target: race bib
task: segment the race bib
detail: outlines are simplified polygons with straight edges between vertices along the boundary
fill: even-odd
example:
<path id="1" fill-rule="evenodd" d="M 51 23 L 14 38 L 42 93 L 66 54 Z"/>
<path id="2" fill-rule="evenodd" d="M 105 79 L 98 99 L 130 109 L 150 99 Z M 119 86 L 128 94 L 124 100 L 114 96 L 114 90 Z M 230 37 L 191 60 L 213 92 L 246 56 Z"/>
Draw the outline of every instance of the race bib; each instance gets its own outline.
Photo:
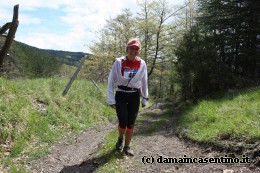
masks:
<path id="1" fill-rule="evenodd" d="M 133 78 L 136 74 L 138 70 L 139 69 L 132 69 L 128 67 L 125 67 L 124 70 L 124 78 L 125 78 L 129 80 Z"/>

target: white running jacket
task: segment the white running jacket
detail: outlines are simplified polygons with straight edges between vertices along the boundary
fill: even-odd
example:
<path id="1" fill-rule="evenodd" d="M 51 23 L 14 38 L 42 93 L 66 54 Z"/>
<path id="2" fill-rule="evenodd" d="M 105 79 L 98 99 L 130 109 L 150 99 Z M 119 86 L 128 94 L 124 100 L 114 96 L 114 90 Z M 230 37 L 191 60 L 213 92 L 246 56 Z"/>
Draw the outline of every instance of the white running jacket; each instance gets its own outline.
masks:
<path id="1" fill-rule="evenodd" d="M 124 55 L 124 57 L 116 58 L 116 60 L 113 65 L 113 66 L 108 78 L 107 98 L 107 103 L 110 105 L 116 104 L 114 92 L 114 89 L 118 86 L 122 85 L 127 87 L 140 89 L 142 97 L 144 98 L 148 98 L 148 84 L 147 67 L 145 61 L 138 57 L 137 58 L 141 60 L 140 67 L 136 74 L 135 75 L 130 81 L 123 76 L 122 77 L 121 68 L 121 60 L 127 57 L 125 57 Z M 121 90 L 117 88 L 116 90 L 118 91 L 122 91 Z"/>

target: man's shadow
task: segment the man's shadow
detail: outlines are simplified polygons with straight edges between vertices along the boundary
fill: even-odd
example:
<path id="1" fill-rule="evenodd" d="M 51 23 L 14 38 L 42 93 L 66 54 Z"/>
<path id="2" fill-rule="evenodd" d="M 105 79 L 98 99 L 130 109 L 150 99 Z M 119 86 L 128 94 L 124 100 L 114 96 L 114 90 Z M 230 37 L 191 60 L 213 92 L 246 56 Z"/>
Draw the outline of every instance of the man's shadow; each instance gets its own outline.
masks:
<path id="1" fill-rule="evenodd" d="M 64 166 L 60 173 L 91 173 L 95 171 L 98 168 L 109 162 L 112 158 L 121 159 L 123 158 L 123 154 L 119 152 L 114 149 L 109 152 L 103 155 L 96 157 L 93 158 L 85 161 L 78 165 L 66 166 Z"/>

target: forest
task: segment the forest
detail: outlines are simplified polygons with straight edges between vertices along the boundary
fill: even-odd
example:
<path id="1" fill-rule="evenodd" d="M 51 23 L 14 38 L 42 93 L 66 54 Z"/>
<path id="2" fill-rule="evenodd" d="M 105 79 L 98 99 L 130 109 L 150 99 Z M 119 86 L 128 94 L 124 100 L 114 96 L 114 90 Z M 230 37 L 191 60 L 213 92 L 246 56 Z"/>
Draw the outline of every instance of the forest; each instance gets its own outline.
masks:
<path id="1" fill-rule="evenodd" d="M 173 6 L 165 0 L 156 1 L 148 0 L 139 1 L 140 11 L 136 15 L 128 9 L 123 10 L 122 13 L 114 18 L 110 18 L 106 20 L 106 25 L 96 32 L 97 38 L 90 47 L 94 55 L 91 61 L 86 62 L 86 66 L 96 72 L 85 75 L 90 79 L 98 80 L 100 82 L 105 82 L 113 62 L 116 57 L 125 56 L 125 45 L 130 38 L 136 37 L 141 40 L 142 46 L 140 57 L 147 61 L 150 91 L 156 98 L 175 97 L 182 100 L 189 100 L 196 101 L 201 98 L 205 98 L 210 94 L 219 91 L 225 91 L 236 88 L 244 88 L 252 86 L 258 86 L 260 77 L 260 12 L 260 2 L 256 0 L 187 0 L 183 6 Z"/>

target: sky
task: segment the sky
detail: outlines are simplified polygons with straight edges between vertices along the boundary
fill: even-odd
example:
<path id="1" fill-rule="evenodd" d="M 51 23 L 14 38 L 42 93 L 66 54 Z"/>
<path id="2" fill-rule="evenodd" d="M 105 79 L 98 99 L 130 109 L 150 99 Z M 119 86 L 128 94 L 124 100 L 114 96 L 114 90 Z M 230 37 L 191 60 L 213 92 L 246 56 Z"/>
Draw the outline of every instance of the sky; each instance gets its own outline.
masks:
<path id="1" fill-rule="evenodd" d="M 104 25 L 107 19 L 112 18 L 121 13 L 123 9 L 128 8 L 135 14 L 139 9 L 139 7 L 136 0 L 62 0 L 0 0 L 0 26 L 12 21 L 13 11 L 14 5 L 19 4 L 19 25 L 16 33 L 15 40 L 19 41 L 38 48 L 69 51 L 80 52 L 90 52 L 88 46 L 94 40 L 96 35 L 94 33 Z M 170 0 L 171 4 L 180 5 L 185 1 L 183 0 Z"/>

